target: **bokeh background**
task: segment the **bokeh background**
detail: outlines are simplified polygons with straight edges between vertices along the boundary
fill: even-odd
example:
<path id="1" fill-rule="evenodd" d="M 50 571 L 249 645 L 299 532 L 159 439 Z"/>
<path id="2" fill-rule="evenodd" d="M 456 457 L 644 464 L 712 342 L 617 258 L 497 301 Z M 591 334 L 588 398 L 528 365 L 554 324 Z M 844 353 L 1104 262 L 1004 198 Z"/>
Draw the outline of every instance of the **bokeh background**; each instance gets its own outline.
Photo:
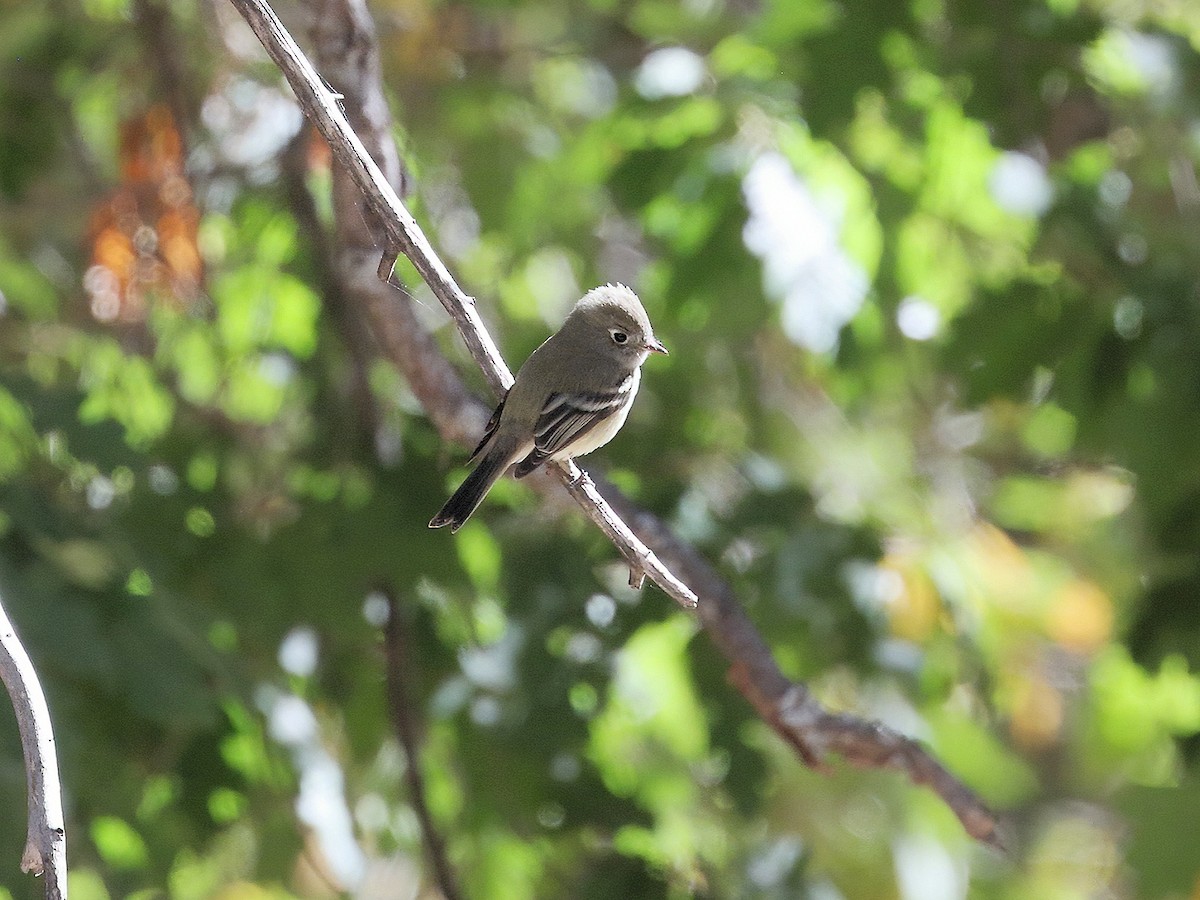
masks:
<path id="1" fill-rule="evenodd" d="M 420 731 L 429 808 L 467 897 L 1162 898 L 1200 895 L 1200 6 L 1190 0 L 383 0 L 373 2 L 386 88 L 418 218 L 479 305 L 511 364 L 520 363 L 587 287 L 619 279 L 637 288 L 672 356 L 647 363 L 640 398 L 621 436 L 588 461 L 702 550 L 728 579 L 790 676 L 807 680 L 825 704 L 875 718 L 919 739 L 1009 819 L 1007 857 L 973 843 L 937 797 L 890 772 L 805 769 L 732 688 L 708 639 L 657 590 L 630 591 L 612 547 L 575 511 L 506 482 L 456 537 L 425 525 L 462 473 L 463 448 L 444 446 L 402 379 L 336 304 L 312 219 L 329 226 L 329 159 L 236 11 L 219 0 L 0 2 L 0 594 L 43 677 L 58 733 L 74 898 L 435 897 L 401 750 L 387 712 L 380 630 L 391 596 L 403 612 L 409 710 Z M 13 715 L 0 703 L 0 897 L 40 897 L 41 885 L 20 873 L 25 781 Z M 409 302 L 482 398 L 483 383 L 437 303 L 403 266 Z M 319 8 L 280 1 L 279 10 L 302 40 Z"/>

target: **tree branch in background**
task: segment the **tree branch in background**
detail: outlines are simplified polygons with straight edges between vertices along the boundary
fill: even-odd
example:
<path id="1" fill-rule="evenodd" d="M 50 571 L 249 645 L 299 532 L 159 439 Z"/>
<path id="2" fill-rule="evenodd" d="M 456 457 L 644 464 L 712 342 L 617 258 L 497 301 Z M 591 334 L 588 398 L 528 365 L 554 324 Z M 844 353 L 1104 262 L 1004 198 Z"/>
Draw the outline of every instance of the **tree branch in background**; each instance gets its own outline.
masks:
<path id="1" fill-rule="evenodd" d="M 303 126 L 285 149 L 282 156 L 281 173 L 290 209 L 315 256 L 315 275 L 323 301 L 347 354 L 350 375 L 348 389 L 354 417 L 353 440 L 372 449 L 381 423 L 380 414 L 370 387 L 369 370 L 371 360 L 377 352 L 371 338 L 369 325 L 343 289 L 335 270 L 334 243 L 341 244 L 341 222 L 345 217 L 338 214 L 339 233 L 331 237 L 320 218 L 313 198 L 304 180 L 309 165 L 308 152 L 313 135 L 309 127 Z"/>
<path id="2" fill-rule="evenodd" d="M 999 847 L 998 820 L 985 804 L 918 744 L 877 723 L 825 710 L 802 684 L 793 682 L 780 671 L 766 643 L 729 587 L 695 549 L 678 539 L 662 521 L 634 504 L 610 484 L 595 485 L 572 464 L 559 477 L 595 521 L 603 508 L 612 518 L 614 542 L 626 540 L 625 531 L 637 541 L 617 544 L 629 561 L 634 580 L 641 569 L 676 600 L 699 596 L 696 615 L 731 665 L 730 681 L 745 695 L 762 718 L 811 766 L 819 766 L 829 753 L 837 753 L 854 766 L 900 770 L 914 782 L 930 786 L 957 815 L 969 835 Z M 343 116 L 332 94 L 263 0 L 232 0 L 287 77 L 303 110 L 331 145 L 337 169 L 344 167 L 383 232 L 386 246 L 403 250 L 454 319 L 493 389 L 500 393 L 512 380 L 471 300 L 454 281 L 422 233 Z M 378 250 L 362 245 L 340 248 L 338 272 L 348 296 L 357 296 L 372 320 L 381 349 L 399 367 L 444 439 L 472 446 L 486 415 L 413 314 L 411 307 L 375 277 Z M 374 63 L 342 72 L 352 80 L 335 83 L 350 110 L 356 97 L 383 98 L 377 79 L 378 65 L 373 33 L 361 0 L 326 0 L 324 11 L 355 32 L 340 35 L 341 46 L 361 54 L 368 45 Z M 371 141 L 389 143 L 387 121 L 373 116 Z"/>
<path id="3" fill-rule="evenodd" d="M 171 112 L 174 124 L 186 148 L 190 146 L 189 125 L 194 119 L 193 111 L 197 105 L 188 93 L 189 80 L 184 71 L 184 62 L 187 58 L 175 31 L 169 5 L 161 0 L 133 0 L 133 20 L 144 46 L 147 63 L 152 60 L 151 70 L 157 82 L 157 92 L 165 101 Z"/>
<path id="4" fill-rule="evenodd" d="M 388 702 L 395 731 L 406 756 L 405 779 L 408 785 L 410 802 L 418 819 L 426 849 L 436 877 L 439 889 L 446 900 L 457 900 L 461 896 L 454 873 L 447 858 L 444 841 L 432 818 L 426 803 L 426 792 L 421 768 L 420 743 L 417 724 L 413 718 L 412 703 L 405 686 L 412 670 L 406 633 L 401 611 L 393 593 L 385 589 L 388 606 L 388 618 L 384 630 Z"/>
<path id="5" fill-rule="evenodd" d="M 12 702 L 21 738 L 27 778 L 28 802 L 27 842 L 22 856 L 21 867 L 24 872 L 46 877 L 45 894 L 47 900 L 59 900 L 67 896 L 66 865 L 66 842 L 57 759 L 49 712 L 37 674 L 3 607 L 0 602 L 0 674 Z"/>

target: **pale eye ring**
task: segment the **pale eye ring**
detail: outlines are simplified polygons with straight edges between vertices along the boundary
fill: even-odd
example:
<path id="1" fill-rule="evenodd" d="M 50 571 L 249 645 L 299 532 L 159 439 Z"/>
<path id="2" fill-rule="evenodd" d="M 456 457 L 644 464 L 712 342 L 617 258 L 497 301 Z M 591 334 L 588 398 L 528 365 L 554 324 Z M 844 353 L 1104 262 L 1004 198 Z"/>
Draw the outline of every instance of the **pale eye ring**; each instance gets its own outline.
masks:
<path id="1" fill-rule="evenodd" d="M 624 345 L 628 340 L 628 334 L 620 329 L 612 329 L 610 332 L 610 336 L 615 343 L 619 345 Z"/>

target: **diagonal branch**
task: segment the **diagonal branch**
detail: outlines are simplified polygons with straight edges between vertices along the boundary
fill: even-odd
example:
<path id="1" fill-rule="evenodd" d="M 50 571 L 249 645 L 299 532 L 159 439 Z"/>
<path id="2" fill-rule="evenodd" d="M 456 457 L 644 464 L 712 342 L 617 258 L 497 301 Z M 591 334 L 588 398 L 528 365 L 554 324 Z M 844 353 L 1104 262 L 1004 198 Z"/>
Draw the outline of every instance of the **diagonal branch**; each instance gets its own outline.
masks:
<path id="1" fill-rule="evenodd" d="M 768 646 L 729 586 L 694 549 L 681 540 L 659 519 L 631 502 L 609 483 L 596 484 L 572 463 L 557 474 L 576 500 L 609 535 L 629 561 L 634 579 L 641 570 L 678 601 L 700 597 L 695 614 L 731 666 L 729 677 L 761 716 L 810 766 L 818 766 L 833 752 L 855 766 L 893 769 L 934 790 L 959 818 L 967 832 L 977 839 L 999 847 L 999 820 L 984 803 L 917 743 L 881 725 L 824 709 L 802 684 L 791 681 L 779 669 Z M 472 299 L 458 287 L 387 180 L 348 125 L 332 94 L 263 0 L 232 0 L 287 77 L 303 110 L 330 144 L 336 161 L 352 177 L 389 249 L 402 249 L 452 316 L 495 393 L 509 387 L 512 377 L 480 319 Z M 486 416 L 405 302 L 374 276 L 377 252 L 362 244 L 339 250 L 339 275 L 348 294 L 357 298 L 372 321 L 381 349 L 401 370 L 444 439 L 471 445 Z M 340 36 L 345 46 L 377 53 L 361 0 L 326 0 L 356 12 L 341 17 L 353 33 Z M 347 104 L 381 98 L 379 85 L 359 83 L 345 85 Z M 377 62 L 348 76 L 371 79 Z M 386 128 L 370 136 L 377 144 L 385 142 Z"/>
<path id="2" fill-rule="evenodd" d="M 21 739 L 27 776 L 28 808 L 27 842 L 22 856 L 21 867 L 24 872 L 46 877 L 45 894 L 47 900 L 59 900 L 67 897 L 66 842 L 57 759 L 48 707 L 35 670 L 2 605 L 0 605 L 0 676 L 13 704 Z"/>

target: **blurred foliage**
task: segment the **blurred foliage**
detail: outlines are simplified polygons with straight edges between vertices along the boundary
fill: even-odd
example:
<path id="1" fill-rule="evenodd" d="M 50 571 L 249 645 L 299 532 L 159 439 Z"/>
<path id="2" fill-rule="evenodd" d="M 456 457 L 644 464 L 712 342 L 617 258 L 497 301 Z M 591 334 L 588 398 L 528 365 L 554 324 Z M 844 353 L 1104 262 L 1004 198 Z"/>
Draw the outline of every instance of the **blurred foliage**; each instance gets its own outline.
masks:
<path id="1" fill-rule="evenodd" d="M 1200 423 L 1200 5 L 1132 0 L 912 0 L 908 2 L 599 0 L 375 1 L 384 67 L 420 219 L 481 306 L 513 365 L 540 342 L 582 290 L 608 280 L 636 286 L 672 356 L 648 362 L 639 400 L 621 436 L 590 462 L 698 546 L 732 584 L 789 675 L 809 680 L 820 699 L 912 733 L 1009 818 L 1013 852 L 1005 859 L 973 844 L 938 798 L 888 772 L 808 772 L 725 681 L 723 662 L 694 624 L 656 591 L 631 592 L 611 547 L 586 523 L 506 481 L 455 538 L 424 525 L 460 474 L 405 385 L 339 312 L 292 179 L 297 147 L 319 219 L 330 223 L 328 155 L 294 140 L 301 118 L 232 8 L 189 0 L 0 4 L 0 591 L 45 681 L 64 770 L 73 897 L 411 897 L 433 888 L 404 771 L 420 765 L 432 813 L 469 897 L 1186 898 L 1200 888 Z M 42 886 L 20 874 L 24 777 L 12 713 L 0 711 L 0 897 L 38 897 Z M 405 759 L 386 712 L 380 630 L 390 593 L 400 600 L 422 759 Z M 472 384 L 482 383 L 436 303 L 414 282 L 420 312 Z M 287 3 L 280 10 L 302 34 L 308 12 Z"/>

